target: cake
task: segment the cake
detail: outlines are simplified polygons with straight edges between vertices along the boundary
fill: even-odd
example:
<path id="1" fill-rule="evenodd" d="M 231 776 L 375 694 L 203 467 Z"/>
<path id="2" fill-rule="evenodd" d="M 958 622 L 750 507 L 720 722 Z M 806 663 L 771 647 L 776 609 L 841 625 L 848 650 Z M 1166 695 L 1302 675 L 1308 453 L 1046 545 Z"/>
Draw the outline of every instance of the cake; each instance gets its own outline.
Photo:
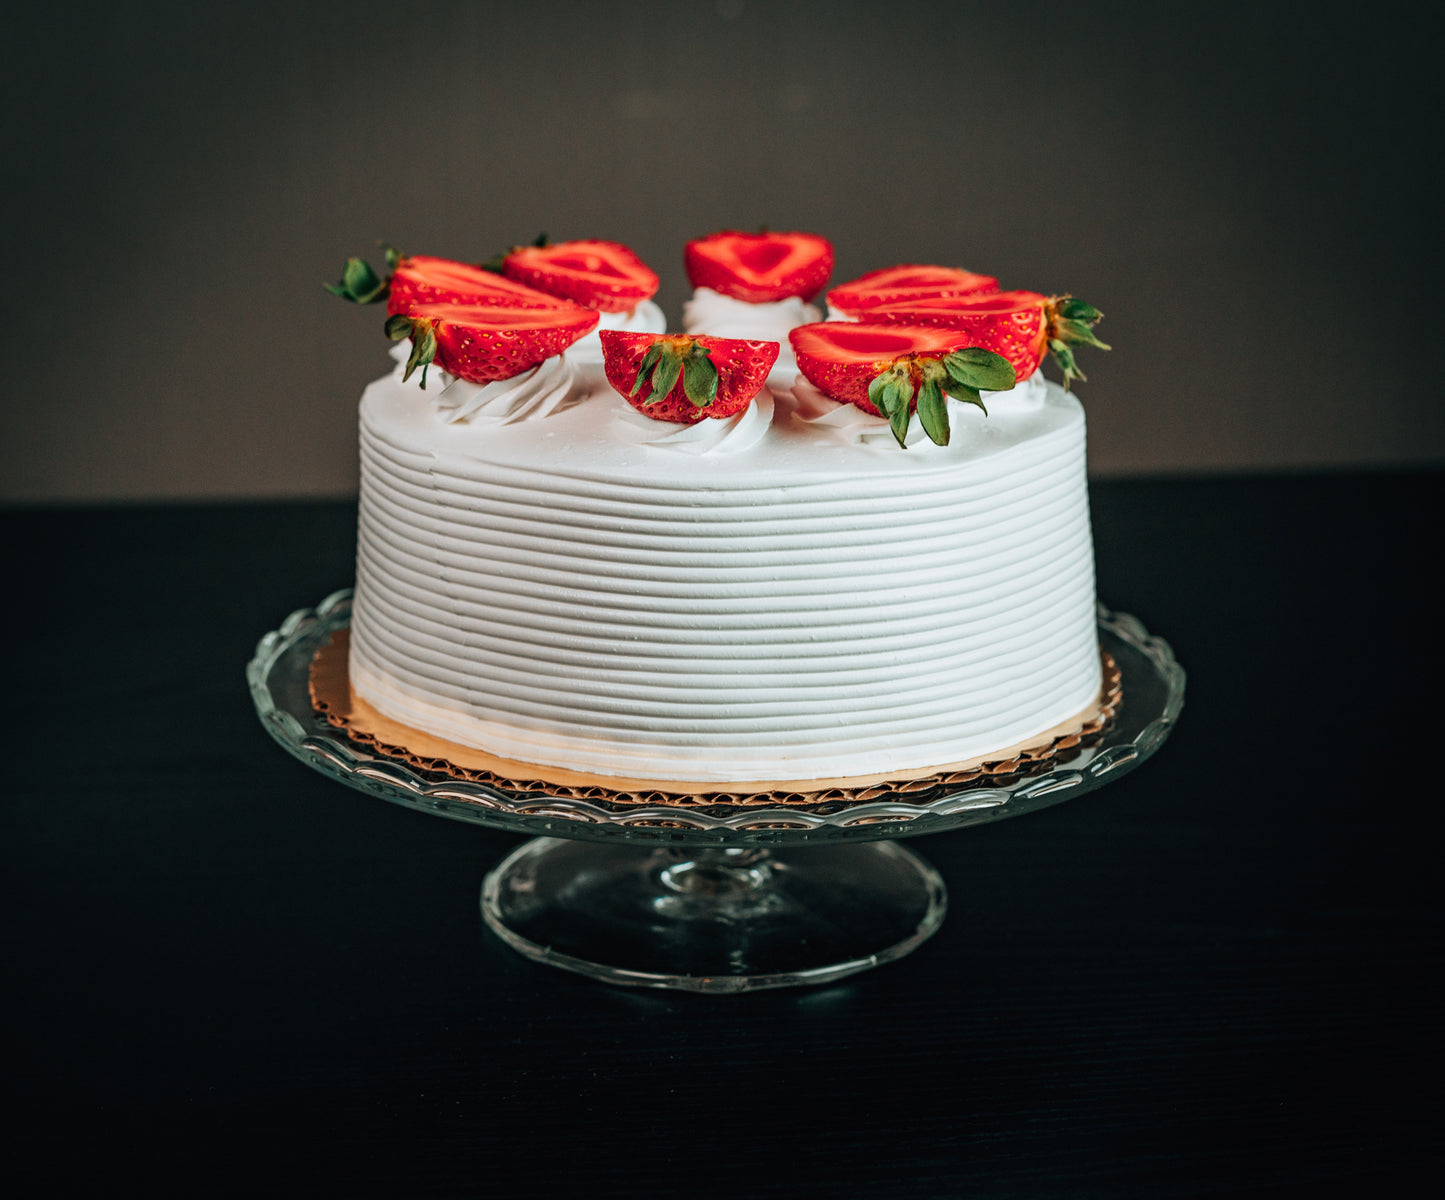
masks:
<path id="1" fill-rule="evenodd" d="M 514 377 L 468 381 L 435 367 L 425 389 L 410 371 L 404 344 L 394 370 L 369 385 L 360 402 L 361 480 L 356 590 L 350 632 L 349 683 L 357 699 L 397 725 L 545 772 L 564 769 L 598 779 L 732 791 L 819 780 L 909 778 L 985 757 L 1074 726 L 1098 704 L 1101 679 L 1086 480 L 1084 411 L 1075 396 L 1035 371 L 1010 390 L 942 397 L 952 435 L 939 446 L 917 416 L 892 422 L 863 403 L 839 403 L 782 357 L 751 404 L 735 415 L 685 425 L 651 418 L 610 385 L 591 348 L 575 346 Z"/>

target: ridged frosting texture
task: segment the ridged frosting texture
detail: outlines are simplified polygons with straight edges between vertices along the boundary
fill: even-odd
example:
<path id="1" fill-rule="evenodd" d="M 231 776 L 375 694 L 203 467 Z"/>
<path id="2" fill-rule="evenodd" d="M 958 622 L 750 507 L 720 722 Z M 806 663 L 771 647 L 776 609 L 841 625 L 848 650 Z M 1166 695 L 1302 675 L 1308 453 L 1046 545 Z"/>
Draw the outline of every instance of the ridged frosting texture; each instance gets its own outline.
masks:
<path id="1" fill-rule="evenodd" d="M 515 422 L 446 421 L 434 398 L 391 375 L 368 388 L 361 405 L 362 488 L 351 672 L 356 691 L 387 716 L 433 734 L 526 762 L 641 779 L 738 784 L 914 771 L 984 755 L 1038 734 L 1086 707 L 1099 692 L 1092 549 L 1085 482 L 1083 413 L 1075 399 L 1039 380 L 1015 398 L 991 397 L 989 416 L 956 404 L 952 445 L 897 448 L 851 420 L 832 424 L 819 397 L 780 391 L 761 423 L 705 444 L 668 440 L 668 427 L 639 416 L 607 388 Z"/>

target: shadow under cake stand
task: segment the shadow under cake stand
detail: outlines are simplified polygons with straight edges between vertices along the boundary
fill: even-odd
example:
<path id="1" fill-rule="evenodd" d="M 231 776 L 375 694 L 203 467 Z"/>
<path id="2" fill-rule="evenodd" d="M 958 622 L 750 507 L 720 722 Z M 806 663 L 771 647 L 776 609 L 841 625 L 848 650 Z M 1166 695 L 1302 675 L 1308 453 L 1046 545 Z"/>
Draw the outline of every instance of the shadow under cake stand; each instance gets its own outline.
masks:
<path id="1" fill-rule="evenodd" d="M 450 818 L 534 836 L 486 874 L 480 903 L 487 926 L 508 945 L 532 959 L 615 984 L 726 993 L 773 987 L 822 984 L 901 958 L 938 930 L 946 910 L 946 888 L 937 870 L 897 840 L 1025 814 L 1086 793 L 1136 768 L 1164 742 L 1182 709 L 1185 677 L 1169 646 L 1128 615 L 1098 608 L 1100 647 L 1114 658 L 1122 678 L 1122 700 L 1111 724 L 1082 743 L 1019 774 L 853 801 L 800 806 L 691 806 L 620 804 L 515 790 L 420 769 L 351 739 L 314 710 L 308 685 L 311 661 L 334 633 L 350 626 L 350 589 L 290 615 L 279 628 L 262 637 L 246 672 L 258 714 L 271 735 L 294 756 L 325 775 L 382 799 Z"/>

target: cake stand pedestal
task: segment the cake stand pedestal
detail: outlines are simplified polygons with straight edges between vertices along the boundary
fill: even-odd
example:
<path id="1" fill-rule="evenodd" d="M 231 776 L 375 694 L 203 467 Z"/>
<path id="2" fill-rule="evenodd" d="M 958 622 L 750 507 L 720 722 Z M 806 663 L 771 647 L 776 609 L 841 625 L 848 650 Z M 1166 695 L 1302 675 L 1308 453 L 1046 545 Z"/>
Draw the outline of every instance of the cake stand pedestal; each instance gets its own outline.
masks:
<path id="1" fill-rule="evenodd" d="M 260 640 L 247 677 L 261 722 L 284 748 L 317 771 L 377 797 L 446 817 L 534 835 L 485 876 L 480 906 L 488 927 L 507 944 L 532 959 L 615 984 L 719 993 L 826 983 L 904 956 L 938 930 L 946 910 L 946 887 L 935 869 L 896 840 L 1031 812 L 1091 791 L 1137 767 L 1163 743 L 1182 709 L 1185 676 L 1167 644 L 1129 616 L 1099 608 L 1099 639 L 1122 671 L 1123 700 L 1113 723 L 1092 739 L 1019 775 L 853 802 L 805 807 L 693 807 L 626 805 L 522 792 L 422 771 L 352 741 L 313 710 L 307 683 L 311 659 L 332 634 L 350 623 L 349 589 L 294 614 Z"/>
<path id="2" fill-rule="evenodd" d="M 820 848 L 773 851 L 763 847 L 660 847 L 617 844 L 602 846 L 564 839 L 538 838 L 525 843 L 486 877 L 481 907 L 488 926 L 506 943 L 531 958 L 611 983 L 722 992 L 829 982 L 905 955 L 936 931 L 947 909 L 943 880 L 929 864 L 897 844 L 884 841 Z"/>

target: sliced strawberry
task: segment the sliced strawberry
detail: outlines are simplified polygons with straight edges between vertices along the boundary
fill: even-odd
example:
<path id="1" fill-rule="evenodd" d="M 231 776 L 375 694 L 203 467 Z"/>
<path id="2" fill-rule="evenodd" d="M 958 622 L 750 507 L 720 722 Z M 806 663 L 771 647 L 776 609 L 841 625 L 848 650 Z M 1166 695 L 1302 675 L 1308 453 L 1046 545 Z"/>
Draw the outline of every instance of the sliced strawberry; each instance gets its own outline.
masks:
<path id="1" fill-rule="evenodd" d="M 366 261 L 355 257 L 348 259 L 339 284 L 324 286 L 334 294 L 359 304 L 370 304 L 386 299 L 388 313 L 403 313 L 418 304 L 441 303 L 536 308 L 556 307 L 564 302 L 478 266 L 447 259 L 427 256 L 406 256 L 387 246 L 386 259 L 392 274 L 383 280 Z"/>
<path id="2" fill-rule="evenodd" d="M 800 326 L 789 333 L 801 373 L 821 392 L 833 399 L 854 404 L 875 415 L 883 415 L 868 399 L 868 387 L 879 371 L 901 357 L 913 354 L 945 354 L 966 344 L 966 339 L 954 331 L 940 328 L 916 328 L 870 323 L 824 322 Z"/>
<path id="3" fill-rule="evenodd" d="M 524 308 L 555 308 L 565 303 L 552 296 L 480 267 L 441 258 L 422 256 L 409 256 L 399 260 L 391 279 L 387 306 L 390 313 L 403 313 L 418 305 L 439 303 Z"/>
<path id="4" fill-rule="evenodd" d="M 655 419 L 691 425 L 707 417 L 726 418 L 743 411 L 760 391 L 781 349 L 777 342 L 605 330 L 600 331 L 607 380 L 634 408 Z"/>
<path id="5" fill-rule="evenodd" d="M 995 278 L 956 268 L 926 265 L 901 265 L 871 272 L 832 289 L 827 295 L 827 302 L 833 309 L 851 316 L 861 315 L 885 304 L 915 303 L 972 294 L 997 292 L 999 283 Z"/>
<path id="6" fill-rule="evenodd" d="M 655 294 L 660 283 L 657 275 L 626 246 L 610 241 L 584 240 L 549 244 L 543 237 L 533 246 L 516 247 L 488 265 L 497 267 L 508 278 L 532 288 L 594 310 L 609 312 L 629 311 Z"/>
<path id="7" fill-rule="evenodd" d="M 979 392 L 1009 390 L 1016 384 L 1014 370 L 1007 360 L 987 349 L 973 347 L 969 332 L 936 327 L 844 322 L 824 322 L 796 327 L 789 334 L 800 372 L 825 396 L 852 404 L 873 415 L 886 417 L 900 446 L 904 446 L 910 412 L 916 410 L 926 434 L 938 445 L 947 445 L 950 436 L 946 394 L 985 409 Z"/>
<path id="8" fill-rule="evenodd" d="M 571 305 L 546 309 L 519 309 L 510 306 L 418 305 L 408 313 L 392 315 L 385 324 L 386 333 L 394 340 L 411 337 L 413 347 L 403 378 L 408 380 L 418 365 L 423 368 L 421 386 L 425 388 L 426 368 L 434 362 L 440 369 L 465 380 L 481 384 L 514 377 L 562 351 L 598 325 L 598 313 Z"/>
<path id="9" fill-rule="evenodd" d="M 918 304 L 885 305 L 868 312 L 873 323 L 941 327 L 967 332 L 971 344 L 989 349 L 1009 360 L 1019 379 L 1027 379 L 1037 371 L 1047 353 L 1052 352 L 1067 389 L 1074 379 L 1087 379 L 1077 367 L 1072 347 L 1083 344 L 1109 350 L 1091 331 L 1102 315 L 1092 306 L 1068 296 L 1050 297 L 1027 291 L 1013 291 L 981 296 L 967 296 Z"/>
<path id="10" fill-rule="evenodd" d="M 834 248 L 824 237 L 798 232 L 787 233 L 723 231 L 687 243 L 684 252 L 685 270 L 693 288 L 705 287 L 732 298 L 751 303 L 777 302 L 794 296 L 806 301 L 818 293 L 830 277 L 834 262 Z"/>

